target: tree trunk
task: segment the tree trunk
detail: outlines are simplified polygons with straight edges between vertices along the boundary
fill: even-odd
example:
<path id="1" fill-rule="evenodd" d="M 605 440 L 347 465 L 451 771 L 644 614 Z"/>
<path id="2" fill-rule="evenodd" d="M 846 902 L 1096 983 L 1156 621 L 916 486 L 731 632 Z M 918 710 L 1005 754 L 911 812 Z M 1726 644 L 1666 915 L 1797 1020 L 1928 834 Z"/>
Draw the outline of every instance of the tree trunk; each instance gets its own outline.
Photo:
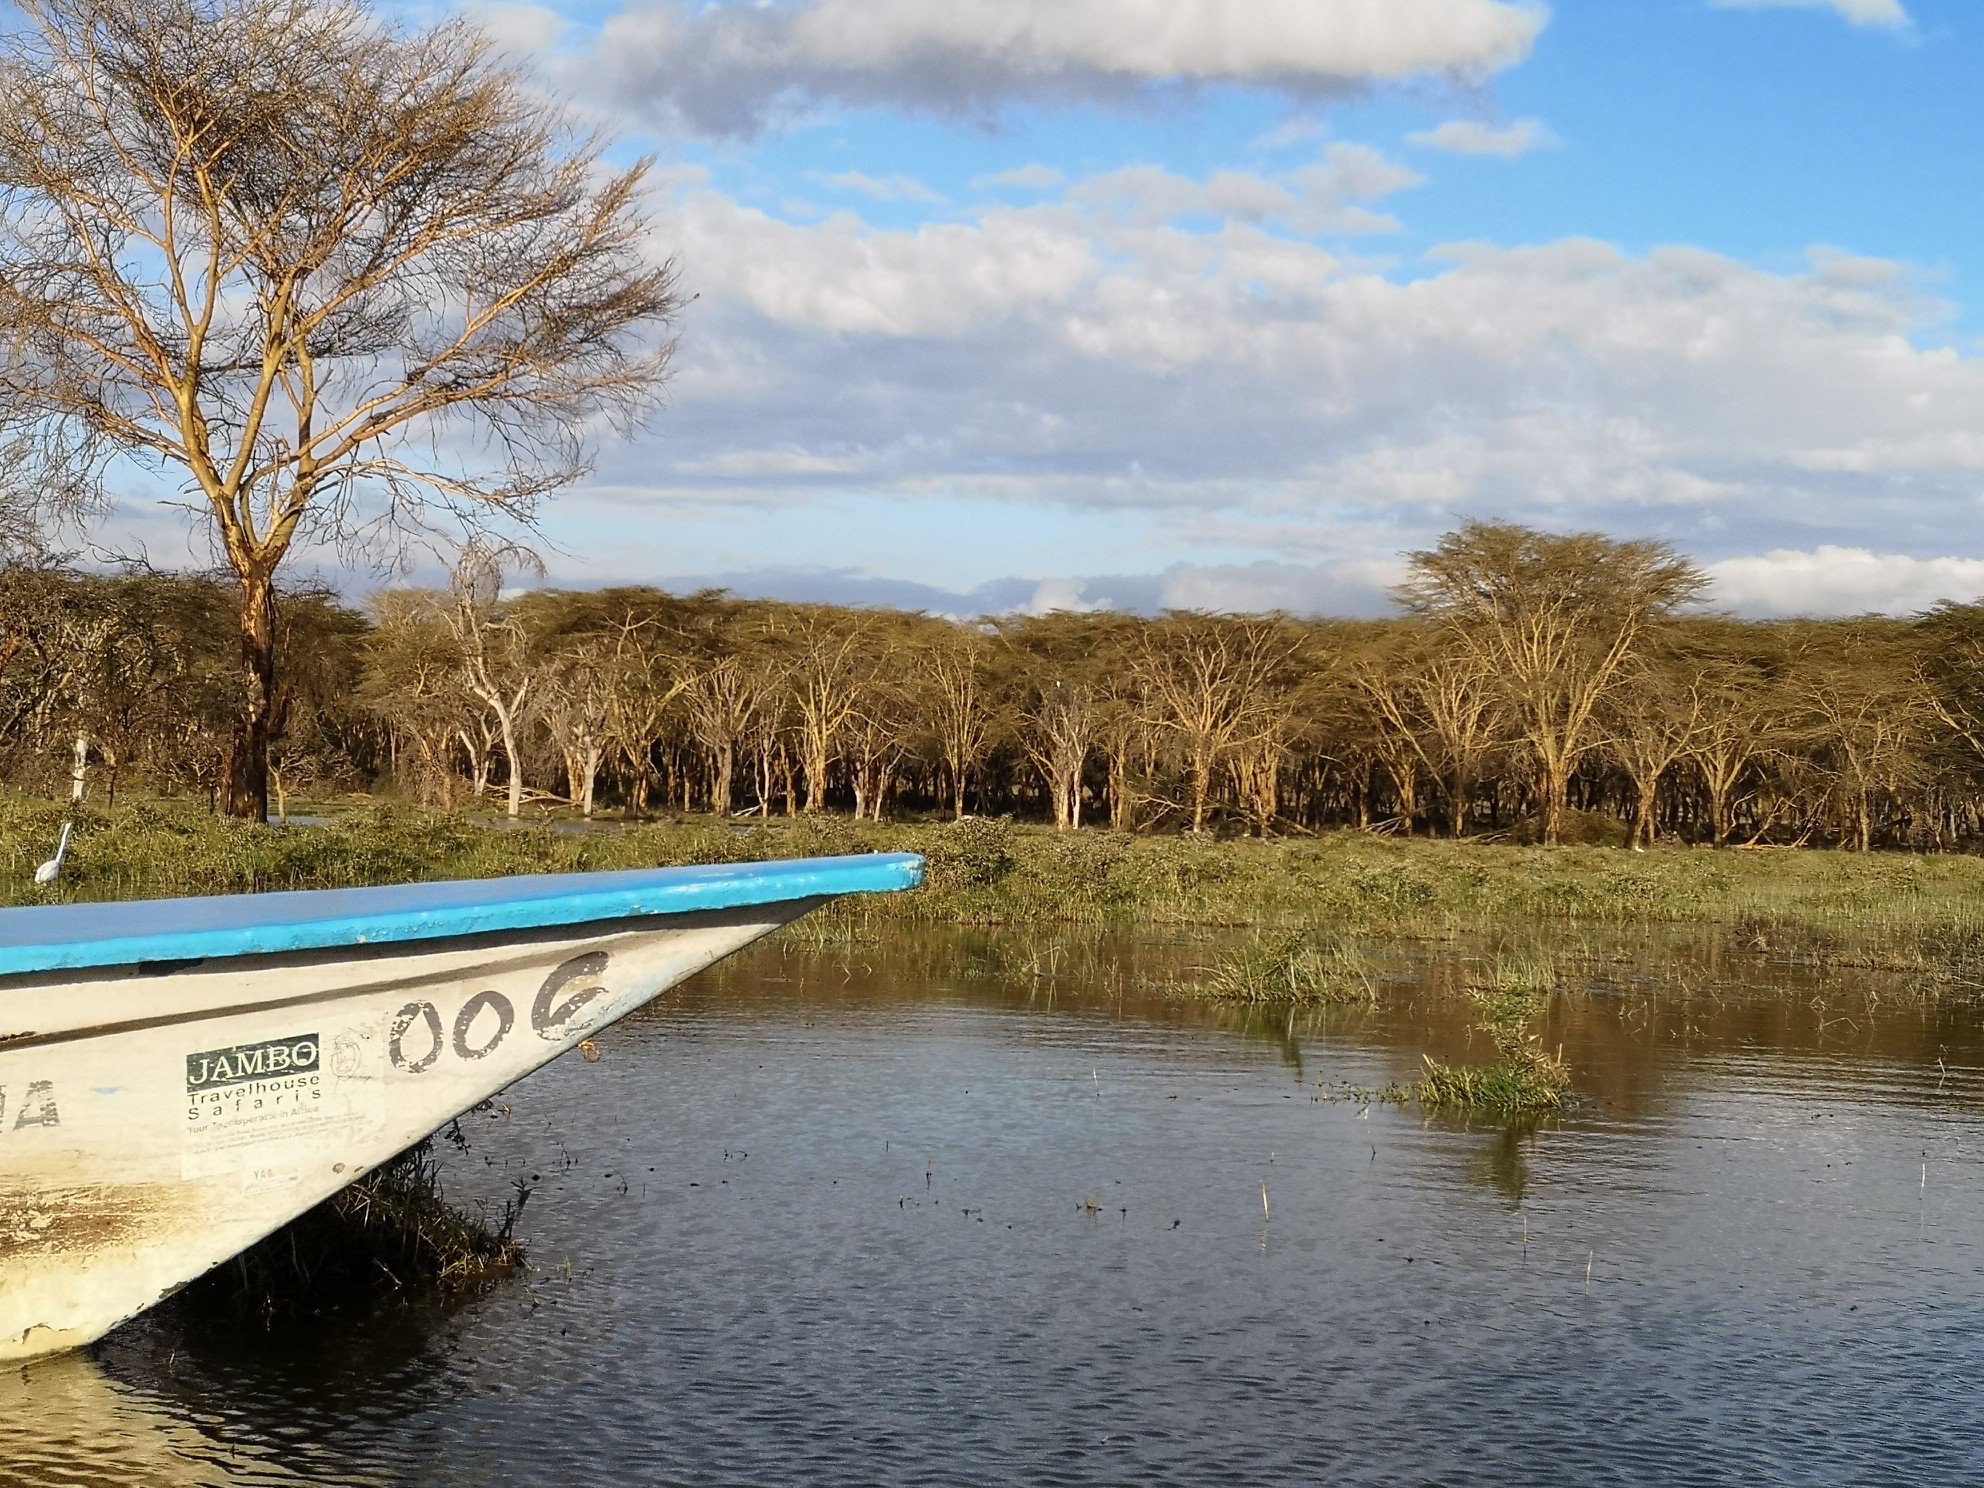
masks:
<path id="1" fill-rule="evenodd" d="M 241 577 L 240 640 L 244 704 L 227 759 L 224 810 L 229 817 L 264 822 L 268 821 L 269 749 L 281 725 L 277 671 L 275 594 L 271 574 L 252 569 Z"/>
<path id="2" fill-rule="evenodd" d="M 727 740 L 714 751 L 711 803 L 712 813 L 719 817 L 727 817 L 730 811 L 735 763 L 735 747 Z"/>
<path id="3" fill-rule="evenodd" d="M 823 811 L 826 803 L 827 777 L 830 763 L 825 745 L 807 741 L 803 763 L 805 790 L 805 812 L 812 813 Z"/>
<path id="4" fill-rule="evenodd" d="M 1567 802 L 1569 781 L 1568 774 L 1559 762 L 1552 760 L 1540 761 L 1542 841 L 1545 846 L 1560 846 Z"/>
<path id="5" fill-rule="evenodd" d="M 1386 773 L 1391 778 L 1397 804 L 1402 836 L 1409 839 L 1413 836 L 1417 807 L 1417 771 L 1410 762 L 1397 765 L 1386 763 Z"/>
<path id="6" fill-rule="evenodd" d="M 1465 837 L 1468 813 L 1471 803 L 1472 780 L 1465 774 L 1457 771 L 1450 792 L 1450 834 L 1455 841 Z"/>
<path id="7" fill-rule="evenodd" d="M 512 819 L 520 817 L 523 787 L 521 764 L 513 718 L 508 710 L 504 709 L 499 714 L 499 723 L 508 776 L 507 816 Z"/>
<path id="8" fill-rule="evenodd" d="M 1258 766 L 1255 787 L 1256 817 L 1259 836 L 1264 841 L 1270 837 L 1273 824 L 1279 812 L 1280 798 L 1280 757 L 1278 752 L 1270 750 L 1265 753 Z"/>
<path id="9" fill-rule="evenodd" d="M 604 749 L 596 743 L 587 745 L 583 752 L 581 804 L 582 815 L 590 819 L 594 813 L 597 779 L 604 755 Z"/>
<path id="10" fill-rule="evenodd" d="M 473 799 L 479 803 L 486 792 L 489 770 L 489 752 L 484 748 L 465 730 L 456 730 L 456 736 L 464 746 L 469 758 Z"/>

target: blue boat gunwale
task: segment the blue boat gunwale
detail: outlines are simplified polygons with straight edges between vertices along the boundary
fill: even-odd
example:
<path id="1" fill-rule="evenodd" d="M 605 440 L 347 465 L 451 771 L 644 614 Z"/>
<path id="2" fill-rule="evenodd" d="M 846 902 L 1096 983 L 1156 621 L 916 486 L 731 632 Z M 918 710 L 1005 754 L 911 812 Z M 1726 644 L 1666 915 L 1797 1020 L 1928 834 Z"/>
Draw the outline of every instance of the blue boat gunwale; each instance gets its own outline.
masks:
<path id="1" fill-rule="evenodd" d="M 629 918 L 661 916 L 916 887 L 922 880 L 923 860 L 915 854 L 895 853 L 731 864 L 424 882 L 386 886 L 0 908 L 0 975 L 250 956 L 341 947 L 371 947 Z"/>

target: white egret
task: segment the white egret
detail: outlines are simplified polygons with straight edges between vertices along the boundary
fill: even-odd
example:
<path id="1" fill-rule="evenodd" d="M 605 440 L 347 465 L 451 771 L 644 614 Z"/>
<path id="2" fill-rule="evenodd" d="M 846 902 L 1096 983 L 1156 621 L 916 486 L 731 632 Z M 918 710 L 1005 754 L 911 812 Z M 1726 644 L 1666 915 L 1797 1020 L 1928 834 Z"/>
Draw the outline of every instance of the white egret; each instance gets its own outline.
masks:
<path id="1" fill-rule="evenodd" d="M 39 885 L 45 885 L 54 882 L 62 868 L 74 823 L 70 821 L 64 823 L 56 854 L 49 860 L 44 862 L 35 870 L 34 881 Z"/>

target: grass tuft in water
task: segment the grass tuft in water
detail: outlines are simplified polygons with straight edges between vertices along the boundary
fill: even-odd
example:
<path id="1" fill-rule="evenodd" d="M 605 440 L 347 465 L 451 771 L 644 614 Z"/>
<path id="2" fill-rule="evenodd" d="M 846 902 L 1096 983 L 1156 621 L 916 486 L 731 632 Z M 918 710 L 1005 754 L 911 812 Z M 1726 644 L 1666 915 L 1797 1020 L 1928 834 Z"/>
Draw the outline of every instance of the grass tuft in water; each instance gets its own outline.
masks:
<path id="1" fill-rule="evenodd" d="M 524 1267 L 525 1255 L 513 1232 L 531 1191 L 521 1183 L 498 1217 L 462 1211 L 446 1201 L 431 1136 L 399 1154 L 190 1286 L 186 1299 L 195 1305 L 257 1318 L 267 1326 L 287 1317 L 336 1311 L 389 1294 L 420 1291 L 477 1292 Z M 452 1123 L 442 1134 L 465 1150 L 458 1124 Z"/>
<path id="2" fill-rule="evenodd" d="M 1223 953 L 1193 990 L 1211 1000 L 1231 1003 L 1278 1004 L 1373 1003 L 1380 997 L 1374 965 L 1356 946 L 1341 942 L 1320 947 L 1298 931 L 1255 937 Z"/>
<path id="3" fill-rule="evenodd" d="M 1449 1065 L 1424 1055 L 1427 1072 L 1417 1088 L 1421 1104 L 1431 1108 L 1461 1108 L 1509 1116 L 1557 1109 L 1571 1081 L 1561 1053 L 1549 1054 L 1531 1026 L 1543 1012 L 1556 980 L 1554 967 L 1545 957 L 1521 956 L 1499 959 L 1486 980 L 1469 985 L 1466 994 L 1480 1014 L 1476 1027 L 1488 1035 L 1500 1056 L 1495 1063 L 1475 1066 Z"/>

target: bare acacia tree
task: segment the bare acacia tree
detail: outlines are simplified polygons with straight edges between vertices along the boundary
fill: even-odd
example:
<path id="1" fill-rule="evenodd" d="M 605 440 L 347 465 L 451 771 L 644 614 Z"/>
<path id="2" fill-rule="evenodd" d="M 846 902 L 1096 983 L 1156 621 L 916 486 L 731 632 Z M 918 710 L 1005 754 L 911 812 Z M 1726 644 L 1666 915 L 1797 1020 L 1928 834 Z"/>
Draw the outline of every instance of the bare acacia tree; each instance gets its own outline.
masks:
<path id="1" fill-rule="evenodd" d="M 1381 728 L 1409 746 L 1446 797 L 1450 832 L 1457 839 L 1465 834 L 1474 786 L 1494 745 L 1499 724 L 1491 682 L 1476 659 L 1448 642 L 1438 630 L 1414 624 L 1357 655 L 1347 669 L 1352 688 L 1361 695 Z M 1400 770 L 1380 751 L 1381 760 L 1396 777 Z"/>
<path id="2" fill-rule="evenodd" d="M 1056 679 L 1042 681 L 1022 711 L 1021 745 L 1040 773 L 1048 792 L 1056 831 L 1072 831 L 1081 827 L 1082 779 L 1097 725 L 1093 691 L 1085 682 Z"/>
<path id="3" fill-rule="evenodd" d="M 588 469 L 585 431 L 603 415 L 627 429 L 654 405 L 671 351 L 659 333 L 679 305 L 671 267 L 650 261 L 642 189 L 647 165 L 606 169 L 601 138 L 580 134 L 462 19 L 420 32 L 376 16 L 349 0 L 17 0 L 19 23 L 0 36 L 0 438 L 14 485 L 85 502 L 115 465 L 149 461 L 180 477 L 239 583 L 243 701 L 223 794 L 230 815 L 266 817 L 268 748 L 282 725 L 274 577 L 299 535 L 347 536 L 416 524 L 437 505 L 470 522 L 494 514 L 528 520 L 537 500 Z"/>
<path id="4" fill-rule="evenodd" d="M 1605 748 L 1633 787 L 1633 804 L 1627 832 L 1627 846 L 1640 851 L 1655 841 L 1661 782 L 1676 765 L 1693 756 L 1703 734 L 1702 695 L 1682 673 L 1693 673 L 1696 657 L 1661 656 L 1636 659 L 1602 712 L 1601 724 L 1605 732 Z"/>
<path id="5" fill-rule="evenodd" d="M 1289 684 L 1287 675 L 1294 655 L 1294 642 L 1278 617 L 1230 618 L 1177 610 L 1139 633 L 1140 645 L 1132 665 L 1145 702 L 1147 725 L 1173 740 L 1185 772 L 1189 794 L 1190 831 L 1204 830 L 1216 774 L 1232 757 L 1260 739 L 1274 720 L 1273 704 Z"/>
<path id="6" fill-rule="evenodd" d="M 989 676 L 990 644 L 980 629 L 941 622 L 926 633 L 918 659 L 921 673 L 920 701 L 940 751 L 950 783 L 954 819 L 963 820 L 968 782 L 990 747 L 995 716 Z"/>
<path id="7" fill-rule="evenodd" d="M 646 813 L 655 772 L 654 750 L 670 729 L 672 706 L 689 684 L 682 663 L 650 622 L 624 616 L 614 627 L 611 658 L 613 684 L 608 698 L 611 736 L 627 766 L 630 786 L 627 805 L 635 815 Z"/>
<path id="8" fill-rule="evenodd" d="M 526 719 L 525 709 L 541 679 L 541 664 L 519 617 L 500 601 L 505 564 L 534 565 L 535 556 L 513 549 L 498 549 L 472 542 L 458 560 L 444 617 L 459 651 L 461 685 L 495 720 L 508 771 L 507 814 L 512 820 L 520 816 L 524 784 L 521 731 Z"/>
<path id="9" fill-rule="evenodd" d="M 430 591 L 408 590 L 376 594 L 371 603 L 372 624 L 364 644 L 365 669 L 357 693 L 359 701 L 384 724 L 391 742 L 395 765 L 423 802 L 448 808 L 453 806 L 455 775 L 451 759 L 455 741 L 473 739 L 474 711 L 461 686 L 463 656 L 446 618 L 450 597 Z M 471 754 L 478 792 L 487 763 Z"/>
<path id="10" fill-rule="evenodd" d="M 1595 533 L 1549 534 L 1507 523 L 1468 522 L 1429 550 L 1409 554 L 1410 575 L 1395 595 L 1409 611 L 1441 622 L 1454 642 L 1500 685 L 1511 727 L 1531 752 L 1537 772 L 1544 842 L 1559 843 L 1570 780 L 1581 761 L 1600 745 L 1597 711 L 1653 628 L 1701 591 L 1706 576 L 1663 543 L 1649 540 L 1618 542 Z"/>
<path id="11" fill-rule="evenodd" d="M 861 617 L 814 606 L 801 610 L 794 619 L 788 643 L 794 658 L 789 683 L 806 791 L 805 810 L 811 814 L 825 809 L 830 767 L 839 758 L 846 733 L 860 713 L 862 701 L 879 670 L 871 656 L 871 638 Z"/>

